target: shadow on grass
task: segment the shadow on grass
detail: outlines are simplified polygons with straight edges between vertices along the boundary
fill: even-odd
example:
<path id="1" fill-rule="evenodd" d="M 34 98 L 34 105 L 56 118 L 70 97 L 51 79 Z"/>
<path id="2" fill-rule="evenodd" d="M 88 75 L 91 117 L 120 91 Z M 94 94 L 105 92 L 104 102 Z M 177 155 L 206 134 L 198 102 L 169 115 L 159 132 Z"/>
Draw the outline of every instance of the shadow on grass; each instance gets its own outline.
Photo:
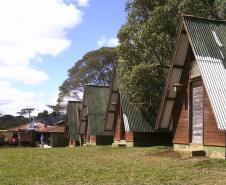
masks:
<path id="1" fill-rule="evenodd" d="M 214 168 L 224 168 L 225 170 L 226 166 L 226 160 L 222 159 L 206 159 L 208 160 L 199 161 L 194 164 L 193 167 L 197 167 L 202 169 L 206 169 L 207 167 L 207 169 Z"/>
<path id="2" fill-rule="evenodd" d="M 153 157 L 163 157 L 176 158 L 180 158 L 182 157 L 178 154 L 180 153 L 175 152 L 171 147 L 165 147 L 159 146 L 161 147 L 157 147 L 157 149 L 153 151 L 148 153 L 146 156 Z"/>

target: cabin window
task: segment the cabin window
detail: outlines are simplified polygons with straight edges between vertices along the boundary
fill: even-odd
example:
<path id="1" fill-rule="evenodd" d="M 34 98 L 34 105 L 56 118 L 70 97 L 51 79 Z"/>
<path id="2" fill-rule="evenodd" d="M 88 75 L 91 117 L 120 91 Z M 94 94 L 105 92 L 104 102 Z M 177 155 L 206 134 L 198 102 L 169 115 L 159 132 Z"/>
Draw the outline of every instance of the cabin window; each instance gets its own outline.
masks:
<path id="1" fill-rule="evenodd" d="M 196 61 L 193 61 L 191 64 L 191 66 L 190 77 L 193 78 L 200 76 L 200 72 L 198 64 Z"/>

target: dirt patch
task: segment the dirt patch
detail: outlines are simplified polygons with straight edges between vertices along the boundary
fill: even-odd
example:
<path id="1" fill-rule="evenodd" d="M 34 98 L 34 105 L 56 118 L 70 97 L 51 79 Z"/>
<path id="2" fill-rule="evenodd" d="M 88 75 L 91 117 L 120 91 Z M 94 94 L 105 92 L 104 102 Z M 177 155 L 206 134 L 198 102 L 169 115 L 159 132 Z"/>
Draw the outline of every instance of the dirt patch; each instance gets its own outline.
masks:
<path id="1" fill-rule="evenodd" d="M 176 152 L 172 149 L 164 149 L 160 150 L 156 152 L 151 152 L 145 155 L 148 157 L 166 157 L 175 158 L 179 158 L 182 156 L 178 155 L 180 154 Z"/>

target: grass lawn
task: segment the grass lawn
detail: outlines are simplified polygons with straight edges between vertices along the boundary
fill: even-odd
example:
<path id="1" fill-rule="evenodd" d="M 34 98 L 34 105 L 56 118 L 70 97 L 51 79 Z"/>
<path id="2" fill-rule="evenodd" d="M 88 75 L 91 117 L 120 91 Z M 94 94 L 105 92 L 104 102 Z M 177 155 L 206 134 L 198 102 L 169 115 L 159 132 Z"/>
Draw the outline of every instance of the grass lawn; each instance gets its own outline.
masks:
<path id="1" fill-rule="evenodd" d="M 173 152 L 172 149 L 152 147 L 153 148 L 122 148 L 100 147 L 82 147 L 78 148 L 55 148 L 51 149 L 33 148 L 0 148 L 0 184 L 4 185 L 13 184 L 30 184 L 34 185 L 45 184 L 52 184 L 57 185 L 61 184 L 70 185 L 90 184 L 99 185 L 123 185 L 128 184 L 132 185 L 155 184 L 207 184 L 211 185 L 216 184 L 226 184 L 226 160 L 220 160 L 205 158 L 181 158 L 178 154 Z"/>

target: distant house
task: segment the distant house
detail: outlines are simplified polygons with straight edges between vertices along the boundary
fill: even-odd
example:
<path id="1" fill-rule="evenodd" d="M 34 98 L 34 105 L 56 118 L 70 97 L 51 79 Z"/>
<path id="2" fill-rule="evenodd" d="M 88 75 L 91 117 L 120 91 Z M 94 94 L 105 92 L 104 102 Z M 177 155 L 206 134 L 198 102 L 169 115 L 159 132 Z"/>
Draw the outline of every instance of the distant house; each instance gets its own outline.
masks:
<path id="1" fill-rule="evenodd" d="M 8 128 L 7 131 L 9 133 L 11 133 L 13 139 L 14 138 L 16 141 L 15 145 L 16 144 L 18 144 L 18 138 L 21 138 L 19 139 L 21 144 L 24 145 L 35 146 L 36 137 L 37 133 L 35 129 L 33 129 L 29 128 L 30 124 L 23 124 L 12 128 Z M 8 141 L 10 145 L 12 139 L 10 138 L 8 138 Z"/>
<path id="2" fill-rule="evenodd" d="M 225 156 L 226 126 L 226 22 L 224 21 L 207 19 L 190 16 L 183 16 L 178 36 L 178 39 L 175 52 L 169 71 L 158 117 L 155 128 L 167 131 L 172 131 L 173 135 L 174 150 L 204 150 L 209 156 L 214 155 Z"/>
<path id="3" fill-rule="evenodd" d="M 64 134 L 64 130 L 65 128 L 61 126 L 60 128 L 60 126 L 50 131 L 50 146 L 53 147 L 64 147 L 68 146 L 68 141 Z"/>
<path id="4" fill-rule="evenodd" d="M 154 124 L 147 121 L 144 117 L 140 110 L 132 103 L 130 103 L 126 94 L 121 92 L 119 88 L 119 82 L 117 72 L 114 72 L 113 82 L 112 82 L 110 90 L 110 95 L 108 103 L 106 116 L 105 121 L 105 130 L 114 132 L 114 142 L 113 146 L 141 146 L 168 145 L 171 141 L 171 137 L 169 133 L 163 133 L 157 132 L 154 128 Z"/>
<path id="5" fill-rule="evenodd" d="M 85 88 L 83 98 L 82 110 L 81 119 L 80 130 L 80 134 L 86 144 L 92 144 L 103 145 L 112 144 L 113 140 L 113 133 L 110 131 L 106 131 L 104 130 L 105 118 L 107 103 L 109 96 L 109 86 L 101 86 L 89 85 L 85 85 Z"/>
<path id="6" fill-rule="evenodd" d="M 80 145 L 79 130 L 80 116 L 81 112 L 82 102 L 78 101 L 68 101 L 67 108 L 67 113 L 69 134 L 69 146 L 73 146 Z"/>
<path id="7" fill-rule="evenodd" d="M 7 135 L 8 137 L 7 130 L 0 130 L 0 146 L 5 144 L 6 138 Z"/>
<path id="8" fill-rule="evenodd" d="M 42 134 L 44 137 L 44 143 L 50 146 L 55 147 L 62 147 L 67 145 L 67 141 L 64 135 L 65 126 L 63 125 L 59 125 L 53 126 L 47 125 L 40 123 L 36 123 L 32 128 L 30 124 L 25 124 L 12 128 L 7 129 L 7 132 L 13 132 L 14 137 L 18 137 L 21 144 L 23 145 L 36 146 L 37 143 L 40 143 L 40 138 Z"/>

